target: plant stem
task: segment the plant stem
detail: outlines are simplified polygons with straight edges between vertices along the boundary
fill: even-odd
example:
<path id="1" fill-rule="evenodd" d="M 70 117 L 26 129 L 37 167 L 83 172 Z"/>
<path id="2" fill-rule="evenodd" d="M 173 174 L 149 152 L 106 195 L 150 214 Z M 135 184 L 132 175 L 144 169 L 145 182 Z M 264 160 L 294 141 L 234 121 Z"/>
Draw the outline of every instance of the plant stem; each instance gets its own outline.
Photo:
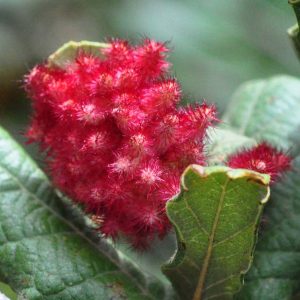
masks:
<path id="1" fill-rule="evenodd" d="M 288 29 L 288 33 L 293 42 L 296 52 L 300 60 L 300 36 L 299 32 L 300 18 L 300 0 L 289 0 L 289 4 L 291 4 L 294 10 L 297 20 L 298 23 Z"/>

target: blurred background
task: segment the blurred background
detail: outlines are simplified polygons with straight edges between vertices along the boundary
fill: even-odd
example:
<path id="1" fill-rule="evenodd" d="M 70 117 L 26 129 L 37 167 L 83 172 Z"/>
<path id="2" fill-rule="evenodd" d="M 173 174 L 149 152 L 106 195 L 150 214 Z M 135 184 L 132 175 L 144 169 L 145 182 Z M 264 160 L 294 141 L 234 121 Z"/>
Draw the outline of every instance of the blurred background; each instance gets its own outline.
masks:
<path id="1" fill-rule="evenodd" d="M 284 73 L 299 76 L 300 68 L 285 30 L 295 22 L 293 12 L 285 0 L 183 0 L 57 0 L 0 0 L 0 124 L 6 128 L 19 140 L 23 139 L 21 134 L 28 122 L 30 105 L 22 89 L 22 76 L 37 63 L 43 60 L 64 43 L 70 40 L 89 40 L 102 41 L 109 37 L 118 37 L 137 42 L 145 36 L 162 41 L 169 41 L 173 51 L 170 57 L 174 73 L 182 84 L 186 101 L 197 101 L 204 98 L 217 104 L 220 112 L 224 110 L 232 93 L 241 82 L 251 79 L 266 77 L 279 73 Z"/>

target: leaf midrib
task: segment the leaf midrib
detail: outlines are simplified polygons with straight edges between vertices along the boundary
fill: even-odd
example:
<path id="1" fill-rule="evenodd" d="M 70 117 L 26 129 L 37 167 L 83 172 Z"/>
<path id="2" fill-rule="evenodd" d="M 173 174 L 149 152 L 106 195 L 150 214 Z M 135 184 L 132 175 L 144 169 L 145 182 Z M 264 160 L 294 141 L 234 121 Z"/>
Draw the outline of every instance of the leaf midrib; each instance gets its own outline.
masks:
<path id="1" fill-rule="evenodd" d="M 203 266 L 200 273 L 198 283 L 193 296 L 193 300 L 201 300 L 207 273 L 213 249 L 214 240 L 218 225 L 220 216 L 223 206 L 225 198 L 226 189 L 229 181 L 229 178 L 227 177 L 225 182 L 223 186 L 222 187 L 222 191 L 221 195 L 214 221 L 208 243 L 207 251 L 204 259 Z"/>
<path id="2" fill-rule="evenodd" d="M 120 266 L 118 262 L 105 252 L 95 243 L 91 240 L 81 231 L 74 225 L 70 222 L 64 218 L 50 206 L 42 200 L 29 190 L 27 188 L 17 176 L 15 176 L 0 160 L 0 168 L 10 176 L 14 180 L 21 190 L 28 194 L 31 198 L 35 200 L 47 209 L 52 214 L 60 220 L 65 224 L 72 229 L 72 231 L 89 243 L 93 248 L 94 248 L 107 258 L 121 270 L 127 277 L 131 279 L 143 294 L 149 296 L 151 299 L 156 300 L 152 296 L 147 290 L 143 288 L 133 276 L 123 268 Z M 47 177 L 44 179 L 49 183 Z M 31 160 L 30 162 L 34 164 Z M 22 151 L 22 149 L 18 148 Z"/>

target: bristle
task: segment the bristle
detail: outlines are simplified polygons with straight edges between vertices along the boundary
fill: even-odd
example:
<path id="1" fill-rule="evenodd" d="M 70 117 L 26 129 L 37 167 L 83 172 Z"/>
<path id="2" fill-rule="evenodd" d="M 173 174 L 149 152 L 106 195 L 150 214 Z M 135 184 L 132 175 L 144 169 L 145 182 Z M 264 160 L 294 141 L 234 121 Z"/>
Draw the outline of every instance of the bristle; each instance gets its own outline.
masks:
<path id="1" fill-rule="evenodd" d="M 232 168 L 241 168 L 253 170 L 260 173 L 269 174 L 271 177 L 271 181 L 273 182 L 277 181 L 282 173 L 291 169 L 291 164 L 292 158 L 282 151 L 280 151 L 275 148 L 267 143 L 264 142 L 250 149 L 246 149 L 235 154 L 229 157 L 227 164 Z"/>
<path id="2" fill-rule="evenodd" d="M 165 202 L 179 191 L 180 172 L 191 163 L 206 164 L 203 152 L 203 141 L 207 128 L 216 122 L 215 107 L 207 104 L 181 109 L 176 108 L 181 99 L 181 88 L 176 79 L 167 79 L 170 63 L 165 60 L 169 50 L 165 44 L 147 39 L 141 46 L 131 46 L 127 41 L 117 40 L 111 41 L 110 46 L 102 50 L 103 59 L 80 51 L 74 61 L 70 61 L 63 69 L 58 67 L 48 68 L 46 64 L 35 67 L 25 79 L 25 88 L 32 100 L 34 113 L 27 135 L 30 141 L 38 142 L 47 155 L 48 168 L 56 186 L 76 201 L 85 205 L 87 212 L 101 219 L 99 229 L 106 236 L 117 238 L 120 234 L 125 235 L 135 247 L 145 248 L 156 235 L 163 237 L 170 228 L 170 223 L 165 213 Z"/>

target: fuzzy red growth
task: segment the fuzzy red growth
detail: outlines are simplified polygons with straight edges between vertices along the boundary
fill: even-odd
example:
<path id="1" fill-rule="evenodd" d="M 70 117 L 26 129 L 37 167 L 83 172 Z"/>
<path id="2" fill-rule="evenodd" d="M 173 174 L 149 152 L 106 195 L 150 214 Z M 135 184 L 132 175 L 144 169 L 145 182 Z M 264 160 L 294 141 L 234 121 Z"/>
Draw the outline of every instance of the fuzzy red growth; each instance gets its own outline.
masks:
<path id="1" fill-rule="evenodd" d="M 260 173 L 269 174 L 271 177 L 271 182 L 275 182 L 283 172 L 291 169 L 291 163 L 292 159 L 288 155 L 283 152 L 276 149 L 270 145 L 264 142 L 250 149 L 242 151 L 229 157 L 227 164 L 232 168 L 240 168 L 253 170 Z"/>
<path id="2" fill-rule="evenodd" d="M 203 143 L 207 128 L 216 122 L 216 108 L 205 103 L 185 108 L 176 108 L 181 98 L 181 87 L 175 79 L 170 79 L 167 72 L 170 65 L 165 59 L 169 49 L 164 44 L 147 39 L 141 46 L 131 46 L 127 41 L 112 41 L 109 47 L 104 49 L 99 57 L 79 52 L 76 59 L 62 68 L 56 67 L 49 67 L 45 64 L 35 67 L 26 78 L 26 90 L 32 99 L 34 112 L 30 129 L 27 133 L 29 140 L 39 143 L 48 156 L 48 164 L 53 180 L 58 187 L 77 202 L 84 204 L 88 212 L 101 219 L 101 230 L 103 234 L 115 238 L 121 233 L 127 237 L 136 247 L 143 248 L 157 235 L 163 237 L 171 226 L 165 213 L 165 202 L 179 192 L 179 181 L 181 172 L 191 163 L 205 164 L 205 156 L 203 152 Z"/>

